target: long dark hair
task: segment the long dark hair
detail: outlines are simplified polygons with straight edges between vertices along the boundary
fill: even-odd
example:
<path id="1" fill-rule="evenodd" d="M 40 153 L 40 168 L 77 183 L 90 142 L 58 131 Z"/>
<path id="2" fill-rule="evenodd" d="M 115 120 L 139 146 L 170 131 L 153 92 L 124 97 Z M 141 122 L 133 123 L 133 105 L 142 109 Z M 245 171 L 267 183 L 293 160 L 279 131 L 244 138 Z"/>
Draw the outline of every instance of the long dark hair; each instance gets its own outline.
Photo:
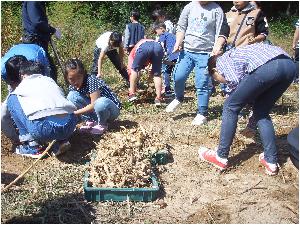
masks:
<path id="1" fill-rule="evenodd" d="M 76 58 L 72 58 L 72 59 L 67 60 L 65 64 L 64 73 L 64 78 L 66 83 L 68 83 L 67 75 L 68 75 L 69 70 L 78 70 L 76 71 L 84 76 L 84 77 L 87 76 L 87 72 L 81 60 L 80 60 Z"/>

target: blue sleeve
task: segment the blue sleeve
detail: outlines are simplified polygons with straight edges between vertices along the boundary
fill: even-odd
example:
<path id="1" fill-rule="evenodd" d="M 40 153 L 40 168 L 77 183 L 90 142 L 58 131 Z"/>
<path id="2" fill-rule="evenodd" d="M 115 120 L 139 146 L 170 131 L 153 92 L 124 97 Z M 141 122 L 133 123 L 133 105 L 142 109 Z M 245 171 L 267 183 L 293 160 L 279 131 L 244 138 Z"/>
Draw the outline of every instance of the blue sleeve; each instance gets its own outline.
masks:
<path id="1" fill-rule="evenodd" d="M 48 59 L 46 55 L 46 53 L 43 48 L 40 48 L 38 52 L 37 53 L 37 61 L 39 61 L 42 65 L 46 66 L 50 66 L 49 60 Z"/>
<path id="2" fill-rule="evenodd" d="M 164 43 L 165 39 L 165 35 L 161 34 L 163 35 L 160 35 L 158 41 Z"/>
<path id="3" fill-rule="evenodd" d="M 173 39 L 172 36 L 174 34 L 170 34 L 170 33 L 166 35 L 166 44 L 167 54 L 169 55 L 171 54 L 173 50 L 175 45 L 176 40 L 175 36 Z"/>
<path id="4" fill-rule="evenodd" d="M 145 37 L 145 28 L 142 24 L 141 35 L 143 40 Z"/>
<path id="5" fill-rule="evenodd" d="M 38 30 L 43 33 L 52 34 L 55 32 L 55 28 L 51 27 L 48 23 L 48 20 L 46 14 L 46 10 L 44 4 L 40 2 L 34 1 L 32 2 L 28 1 L 27 4 L 27 12 L 29 17 L 31 21 L 37 29 Z"/>

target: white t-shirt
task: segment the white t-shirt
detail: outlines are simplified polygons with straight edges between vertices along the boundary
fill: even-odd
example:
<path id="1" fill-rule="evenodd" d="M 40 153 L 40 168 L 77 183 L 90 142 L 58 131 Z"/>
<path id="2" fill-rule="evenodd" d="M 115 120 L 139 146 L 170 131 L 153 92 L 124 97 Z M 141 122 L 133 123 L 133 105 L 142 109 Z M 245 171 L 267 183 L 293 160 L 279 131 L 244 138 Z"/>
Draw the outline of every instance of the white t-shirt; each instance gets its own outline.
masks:
<path id="1" fill-rule="evenodd" d="M 106 52 L 116 49 L 118 49 L 118 47 L 115 47 L 109 46 L 109 42 L 110 34 L 111 36 L 112 32 L 106 32 L 101 35 L 100 36 L 96 41 L 96 46 L 100 49 L 102 49 L 100 50 Z M 122 43 L 121 46 L 123 45 Z"/>

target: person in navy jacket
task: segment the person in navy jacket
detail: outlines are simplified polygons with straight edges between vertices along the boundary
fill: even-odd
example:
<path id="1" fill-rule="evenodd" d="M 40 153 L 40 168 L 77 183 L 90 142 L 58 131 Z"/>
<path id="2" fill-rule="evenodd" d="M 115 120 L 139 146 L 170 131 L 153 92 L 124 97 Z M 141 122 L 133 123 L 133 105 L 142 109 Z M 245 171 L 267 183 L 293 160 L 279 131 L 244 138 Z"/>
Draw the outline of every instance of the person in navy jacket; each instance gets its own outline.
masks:
<path id="1" fill-rule="evenodd" d="M 22 42 L 29 44 L 36 44 L 42 47 L 45 51 L 50 62 L 51 68 L 54 72 L 52 77 L 56 82 L 57 78 L 57 71 L 54 64 L 53 60 L 50 56 L 48 51 L 48 47 L 51 37 L 54 33 L 59 40 L 61 37 L 61 33 L 59 29 L 53 27 L 49 24 L 48 19 L 46 12 L 46 7 L 45 2 L 39 1 L 24 1 L 22 5 L 22 17 L 23 33 Z"/>

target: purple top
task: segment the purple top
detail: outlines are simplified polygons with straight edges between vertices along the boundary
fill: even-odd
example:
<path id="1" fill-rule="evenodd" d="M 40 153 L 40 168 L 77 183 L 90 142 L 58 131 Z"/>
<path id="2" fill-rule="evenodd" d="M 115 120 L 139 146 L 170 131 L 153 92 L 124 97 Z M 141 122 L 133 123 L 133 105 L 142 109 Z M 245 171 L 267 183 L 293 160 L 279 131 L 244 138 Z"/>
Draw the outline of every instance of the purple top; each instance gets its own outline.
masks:
<path id="1" fill-rule="evenodd" d="M 267 44 L 259 43 L 255 43 L 257 44 L 253 44 L 241 47 L 231 49 L 231 50 L 226 52 L 221 56 L 217 60 L 216 67 L 218 71 L 225 79 L 227 83 L 226 91 L 229 93 L 233 91 L 237 86 L 244 76 L 251 73 L 259 67 L 264 64 L 276 57 L 280 55 L 285 55 L 289 57 L 289 55 L 279 47 Z"/>

